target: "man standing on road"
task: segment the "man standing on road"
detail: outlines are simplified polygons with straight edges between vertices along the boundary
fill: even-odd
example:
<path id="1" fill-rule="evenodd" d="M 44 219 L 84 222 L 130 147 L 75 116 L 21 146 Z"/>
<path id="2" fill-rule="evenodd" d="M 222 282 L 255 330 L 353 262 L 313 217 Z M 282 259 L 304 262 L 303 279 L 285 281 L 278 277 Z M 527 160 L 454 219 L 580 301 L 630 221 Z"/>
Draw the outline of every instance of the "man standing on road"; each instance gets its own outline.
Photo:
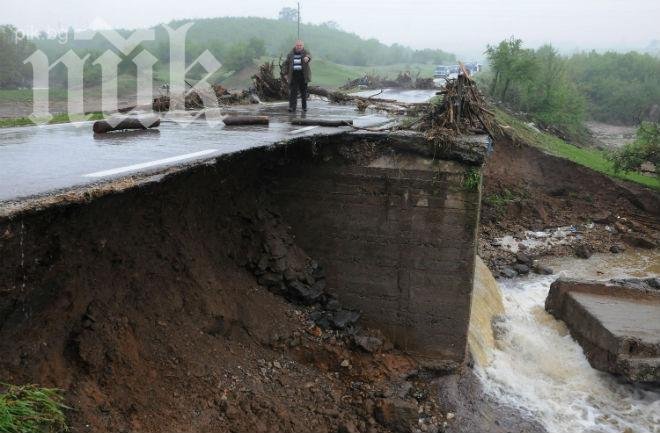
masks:
<path id="1" fill-rule="evenodd" d="M 287 56 L 284 66 L 284 73 L 287 78 L 289 86 L 289 112 L 294 112 L 296 109 L 298 92 L 300 92 L 303 112 L 307 112 L 307 85 L 311 79 L 311 71 L 309 63 L 311 60 L 311 56 L 304 48 L 304 44 L 302 40 L 297 40 L 293 49 Z"/>

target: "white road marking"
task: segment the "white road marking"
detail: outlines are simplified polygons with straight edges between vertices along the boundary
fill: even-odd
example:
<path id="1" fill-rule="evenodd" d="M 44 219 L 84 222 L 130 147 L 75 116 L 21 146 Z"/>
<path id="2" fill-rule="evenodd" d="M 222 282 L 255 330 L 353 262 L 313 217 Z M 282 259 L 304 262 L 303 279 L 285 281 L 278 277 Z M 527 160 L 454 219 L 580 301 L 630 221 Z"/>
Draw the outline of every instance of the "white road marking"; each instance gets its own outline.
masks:
<path id="1" fill-rule="evenodd" d="M 290 131 L 289 134 L 296 134 L 308 131 L 320 127 L 317 125 L 312 125 L 314 126 L 309 126 L 294 130 Z"/>
<path id="2" fill-rule="evenodd" d="M 83 177 L 89 177 L 93 178 L 110 176 L 126 172 L 138 170 L 160 165 L 167 164 L 198 157 L 210 154 L 219 151 L 216 149 L 208 149 L 202 151 L 156 160 L 148 162 L 131 165 L 103 171 L 101 171 L 83 175 Z"/>

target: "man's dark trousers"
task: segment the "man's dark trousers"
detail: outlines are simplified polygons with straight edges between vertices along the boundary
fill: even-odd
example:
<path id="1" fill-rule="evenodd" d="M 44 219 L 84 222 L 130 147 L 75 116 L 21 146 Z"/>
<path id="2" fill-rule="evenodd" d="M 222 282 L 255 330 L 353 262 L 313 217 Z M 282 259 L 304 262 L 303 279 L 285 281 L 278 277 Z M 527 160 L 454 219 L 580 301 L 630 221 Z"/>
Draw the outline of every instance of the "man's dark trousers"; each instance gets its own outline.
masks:
<path id="1" fill-rule="evenodd" d="M 289 84 L 289 110 L 296 111 L 298 92 L 300 92 L 302 104 L 302 109 L 305 110 L 307 109 L 307 84 L 304 77 L 302 71 L 294 71 L 292 75 L 292 80 Z"/>

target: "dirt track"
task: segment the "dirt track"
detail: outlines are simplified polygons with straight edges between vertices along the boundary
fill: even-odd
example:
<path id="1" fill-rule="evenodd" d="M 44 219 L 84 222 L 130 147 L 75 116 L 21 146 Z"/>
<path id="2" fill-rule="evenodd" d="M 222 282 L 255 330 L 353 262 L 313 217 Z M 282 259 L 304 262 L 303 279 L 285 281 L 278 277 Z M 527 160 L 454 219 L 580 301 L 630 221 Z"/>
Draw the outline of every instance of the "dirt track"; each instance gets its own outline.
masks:
<path id="1" fill-rule="evenodd" d="M 47 212 L 26 212 L 0 223 L 0 344 L 2 380 L 15 383 L 29 382 L 63 388 L 72 411 L 68 414 L 74 431 L 167 433 L 172 432 L 228 431 L 355 432 L 406 431 L 420 422 L 457 432 L 543 431 L 538 425 L 525 421 L 514 412 L 482 398 L 477 381 L 470 375 L 435 378 L 373 331 L 357 329 L 357 336 L 376 340 L 356 340 L 353 331 L 322 330 L 309 319 L 316 307 L 298 307 L 260 286 L 245 264 L 245 249 L 270 233 L 268 227 L 287 227 L 269 193 L 275 185 L 262 182 L 261 171 L 287 163 L 282 154 L 261 149 L 226 158 L 216 166 L 204 166 L 174 174 L 164 180 L 69 206 L 54 206 Z M 496 209 L 486 204 L 483 213 L 483 249 L 497 259 L 488 242 L 491 237 L 530 228 L 572 224 L 605 212 L 629 218 L 635 233 L 653 237 L 652 222 L 657 220 L 657 194 L 619 183 L 533 149 L 499 142 L 485 172 L 484 197 L 506 188 L 521 191 L 521 199 Z M 378 341 L 370 352 L 355 341 Z M 597 245 L 607 246 L 624 235 L 614 235 Z"/>

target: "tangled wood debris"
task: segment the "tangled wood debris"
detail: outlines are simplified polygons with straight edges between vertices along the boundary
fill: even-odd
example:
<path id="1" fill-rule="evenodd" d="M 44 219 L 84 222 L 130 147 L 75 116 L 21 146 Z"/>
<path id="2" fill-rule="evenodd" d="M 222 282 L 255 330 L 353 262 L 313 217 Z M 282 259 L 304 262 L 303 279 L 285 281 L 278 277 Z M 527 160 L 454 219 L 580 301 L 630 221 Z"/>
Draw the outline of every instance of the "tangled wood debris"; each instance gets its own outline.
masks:
<path id="1" fill-rule="evenodd" d="M 500 129 L 494 119 L 494 113 L 487 108 L 487 104 L 477 87 L 475 82 L 461 64 L 462 73 L 455 79 L 449 79 L 439 94 L 443 96 L 441 103 L 428 103 L 428 108 L 421 118 L 419 129 L 428 131 L 429 135 L 436 136 L 444 136 L 456 133 L 475 132 L 484 132 L 492 137 L 499 135 Z"/>
<path id="2" fill-rule="evenodd" d="M 366 74 L 363 76 L 352 80 L 348 80 L 344 85 L 340 87 L 340 90 L 348 90 L 357 88 L 366 89 L 392 88 L 405 89 L 433 89 L 435 85 L 432 78 L 424 78 L 419 76 L 418 72 L 414 78 L 409 71 L 399 72 L 395 79 L 390 79 L 374 74 Z"/>
<path id="3" fill-rule="evenodd" d="M 258 102 L 258 100 L 250 91 L 244 90 L 240 92 L 232 93 L 220 84 L 212 85 L 213 95 L 204 95 L 195 90 L 190 89 L 185 92 L 185 101 L 181 101 L 185 106 L 185 110 L 194 110 L 208 108 L 209 104 L 205 103 L 204 99 L 209 98 L 216 98 L 218 105 L 244 104 Z M 153 101 L 152 107 L 154 111 L 159 112 L 169 111 L 171 104 L 171 96 L 168 88 L 167 94 L 156 97 Z M 183 94 L 181 100 L 184 99 Z"/>
<path id="4" fill-rule="evenodd" d="M 439 102 L 407 103 L 391 99 L 377 98 L 378 94 L 368 97 L 360 96 L 337 90 L 330 90 L 317 86 L 308 86 L 308 93 L 325 99 L 333 103 L 346 104 L 355 104 L 358 112 L 364 112 L 367 108 L 387 112 L 391 114 L 409 116 L 402 122 L 396 122 L 388 129 L 413 129 L 426 132 L 430 140 L 465 133 L 486 133 L 492 137 L 502 135 L 502 130 L 495 121 L 494 114 L 479 91 L 475 82 L 461 63 L 461 73 L 457 78 L 446 80 L 445 86 L 437 94 L 442 96 Z M 271 61 L 261 65 L 257 73 L 252 78 L 254 88 L 237 93 L 232 93 L 220 85 L 213 86 L 214 96 L 221 105 L 259 102 L 259 100 L 286 100 L 288 96 L 288 83 L 281 71 L 276 75 L 275 62 Z M 413 78 L 408 71 L 400 74 L 393 82 L 407 88 L 433 86 L 433 79 Z M 191 89 L 185 94 L 185 109 L 201 109 L 205 107 L 203 96 Z M 170 95 L 155 98 L 153 105 L 154 111 L 167 111 L 170 107 Z M 375 82 L 376 78 L 367 77 Z M 349 82 L 347 86 L 355 83 Z"/>
<path id="5" fill-rule="evenodd" d="M 257 95 L 264 100 L 282 100 L 288 98 L 288 86 L 285 76 L 282 72 L 282 60 L 280 57 L 279 66 L 279 77 L 276 77 L 274 72 L 275 68 L 274 61 L 266 62 L 260 66 L 258 72 L 254 75 L 252 77 L 254 89 Z"/>

